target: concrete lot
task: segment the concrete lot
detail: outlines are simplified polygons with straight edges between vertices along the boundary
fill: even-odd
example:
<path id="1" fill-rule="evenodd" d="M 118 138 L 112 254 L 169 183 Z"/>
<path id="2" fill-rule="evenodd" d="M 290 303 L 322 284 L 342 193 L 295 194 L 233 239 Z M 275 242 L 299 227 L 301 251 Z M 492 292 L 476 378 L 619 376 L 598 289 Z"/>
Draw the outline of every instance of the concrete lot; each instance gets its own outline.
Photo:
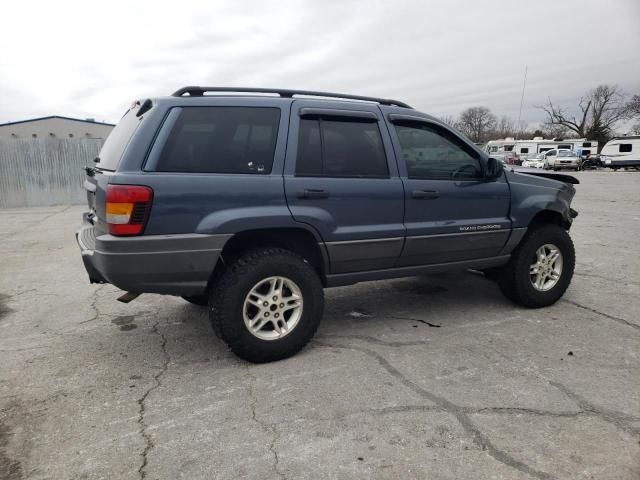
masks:
<path id="1" fill-rule="evenodd" d="M 317 478 L 516 479 L 538 478 L 638 479 L 640 473 L 640 173 L 583 172 L 574 205 L 580 213 L 572 231 L 577 253 L 576 275 L 563 301 L 544 310 L 523 310 L 505 301 L 495 285 L 473 272 L 369 283 L 327 291 L 327 310 L 316 339 L 300 354 L 283 362 L 256 366 L 239 361 L 213 336 L 205 310 L 177 298 L 145 295 L 127 306 L 114 301 L 120 292 L 111 286 L 89 286 L 73 236 L 83 208 L 58 207 L 0 211 L 0 479 L 203 478 L 313 479 Z"/>

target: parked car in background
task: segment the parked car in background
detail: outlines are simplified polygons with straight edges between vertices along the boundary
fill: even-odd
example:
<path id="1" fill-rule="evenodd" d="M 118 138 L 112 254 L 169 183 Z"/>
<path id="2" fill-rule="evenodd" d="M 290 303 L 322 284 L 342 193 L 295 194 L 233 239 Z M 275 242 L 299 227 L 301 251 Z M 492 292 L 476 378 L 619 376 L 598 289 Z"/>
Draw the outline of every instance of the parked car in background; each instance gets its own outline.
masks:
<path id="1" fill-rule="evenodd" d="M 567 169 L 580 170 L 581 166 L 581 159 L 573 150 L 557 149 L 553 149 L 544 153 L 544 168 L 547 170 L 552 169 L 555 171 L 562 169 Z"/>
<path id="2" fill-rule="evenodd" d="M 601 152 L 600 157 L 603 166 L 615 169 L 632 167 L 637 169 L 640 168 L 640 136 L 630 136 L 626 137 L 618 137 L 613 139 L 606 143 Z"/>
<path id="3" fill-rule="evenodd" d="M 543 168 L 544 166 L 544 155 L 543 153 L 539 153 L 530 157 L 522 162 L 522 166 L 524 167 L 535 168 Z"/>

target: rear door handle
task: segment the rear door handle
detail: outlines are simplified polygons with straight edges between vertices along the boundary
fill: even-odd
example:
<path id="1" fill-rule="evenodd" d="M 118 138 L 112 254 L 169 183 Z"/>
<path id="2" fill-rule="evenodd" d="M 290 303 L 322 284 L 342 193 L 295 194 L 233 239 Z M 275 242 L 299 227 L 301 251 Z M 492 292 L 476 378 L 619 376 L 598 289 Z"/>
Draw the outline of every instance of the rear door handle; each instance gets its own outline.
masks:
<path id="1" fill-rule="evenodd" d="M 316 199 L 325 198 L 329 198 L 329 192 L 325 190 L 319 189 L 306 189 L 298 193 L 297 197 L 301 198 Z"/>
<path id="2" fill-rule="evenodd" d="M 439 197 L 439 192 L 434 190 L 414 190 L 412 193 L 412 197 L 418 199 L 435 199 Z"/>

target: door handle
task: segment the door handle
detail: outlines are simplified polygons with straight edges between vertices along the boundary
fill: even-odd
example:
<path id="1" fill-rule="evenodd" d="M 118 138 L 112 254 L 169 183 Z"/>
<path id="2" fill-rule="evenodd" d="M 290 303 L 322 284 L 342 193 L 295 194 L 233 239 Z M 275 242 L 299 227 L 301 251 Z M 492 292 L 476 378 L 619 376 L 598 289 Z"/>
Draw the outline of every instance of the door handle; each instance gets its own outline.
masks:
<path id="1" fill-rule="evenodd" d="M 321 189 L 305 189 L 296 195 L 300 198 L 314 199 L 327 198 L 329 197 L 329 192 L 325 190 Z"/>
<path id="2" fill-rule="evenodd" d="M 418 199 L 435 199 L 439 197 L 439 192 L 434 190 L 414 190 L 412 193 L 412 197 Z"/>

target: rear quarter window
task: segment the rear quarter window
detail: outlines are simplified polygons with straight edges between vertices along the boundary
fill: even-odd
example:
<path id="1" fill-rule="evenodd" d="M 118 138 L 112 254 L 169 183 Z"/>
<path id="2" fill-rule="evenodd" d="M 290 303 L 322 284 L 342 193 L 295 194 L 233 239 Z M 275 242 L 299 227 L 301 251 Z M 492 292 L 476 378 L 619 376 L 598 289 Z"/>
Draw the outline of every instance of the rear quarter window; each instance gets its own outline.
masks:
<path id="1" fill-rule="evenodd" d="M 141 118 L 136 116 L 132 110 L 128 110 L 123 116 L 114 129 L 111 131 L 101 149 L 98 157 L 99 161 L 96 166 L 103 170 L 115 171 L 128 144 L 135 131 L 140 123 Z"/>
<path id="2" fill-rule="evenodd" d="M 280 109 L 265 107 L 182 107 L 153 170 L 163 172 L 259 174 L 271 173 L 280 117 Z"/>

